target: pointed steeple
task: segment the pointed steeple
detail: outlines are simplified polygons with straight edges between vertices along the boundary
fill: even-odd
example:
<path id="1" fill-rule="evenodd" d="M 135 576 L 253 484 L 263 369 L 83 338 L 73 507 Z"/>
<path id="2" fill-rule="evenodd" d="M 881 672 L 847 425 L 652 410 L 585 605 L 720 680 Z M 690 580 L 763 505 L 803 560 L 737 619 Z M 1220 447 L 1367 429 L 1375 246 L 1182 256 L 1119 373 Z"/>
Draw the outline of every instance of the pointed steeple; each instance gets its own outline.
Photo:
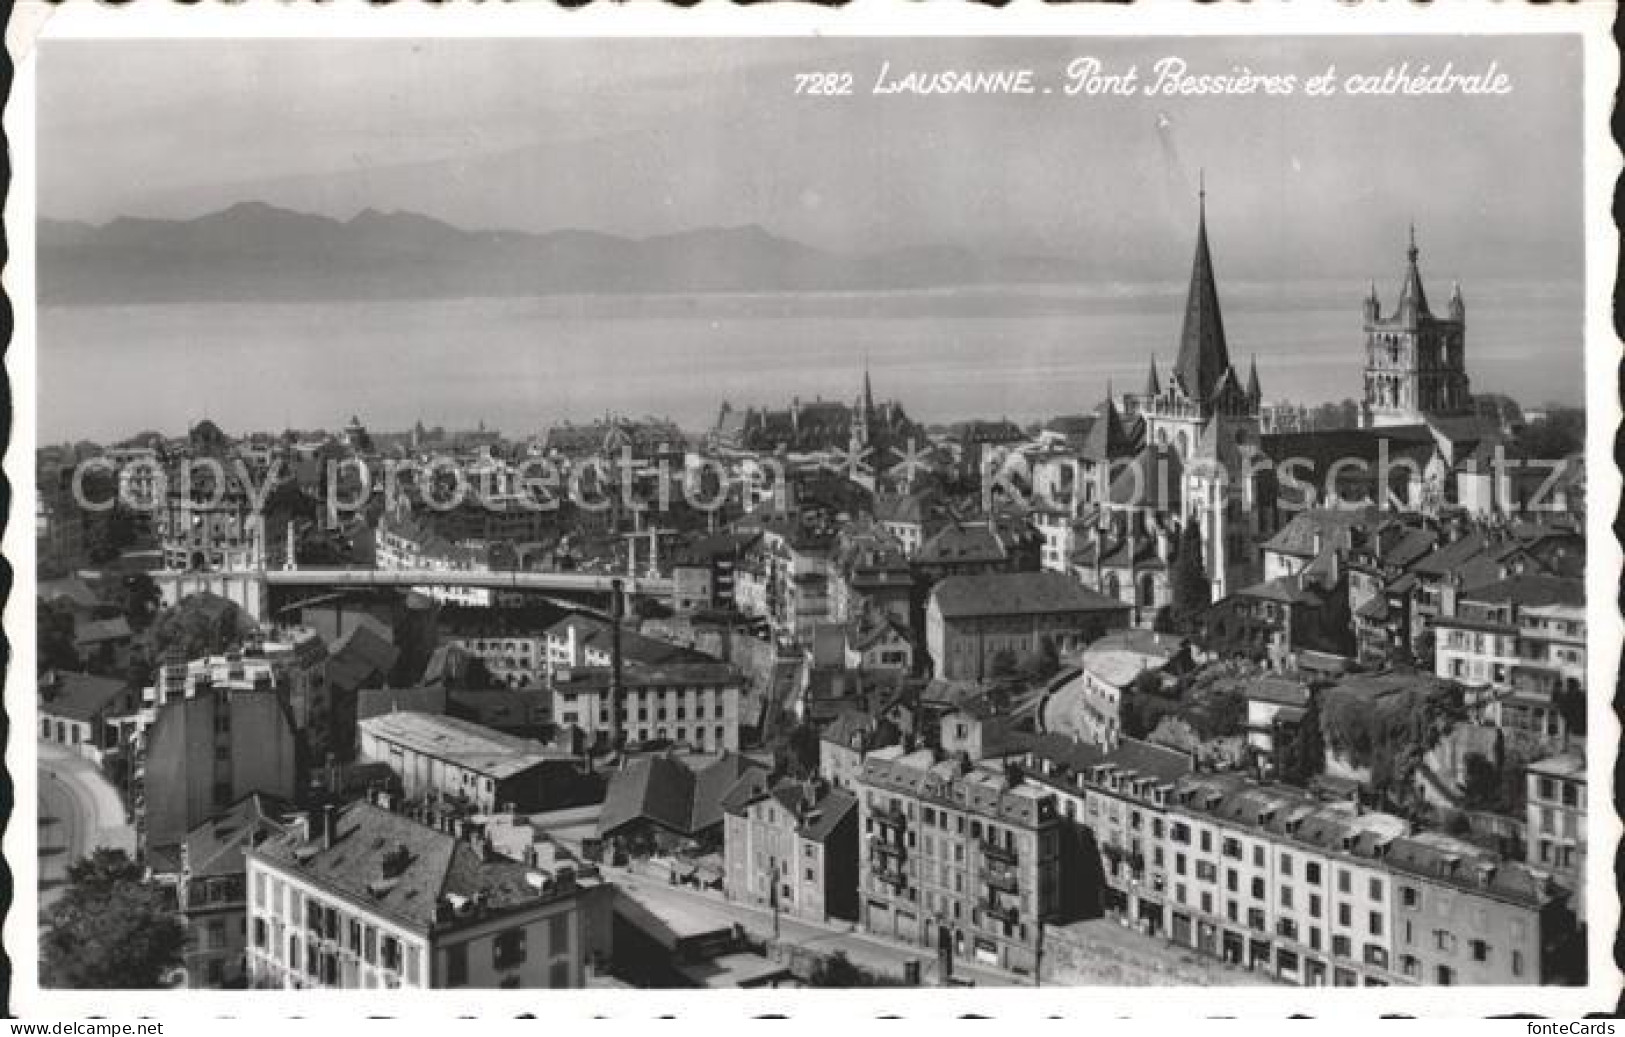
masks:
<path id="1" fill-rule="evenodd" d="M 1256 404 L 1261 398 L 1261 392 L 1256 363 L 1256 353 L 1251 357 L 1250 368 L 1246 388 L 1246 393 L 1250 401 Z"/>
<path id="2" fill-rule="evenodd" d="M 865 359 L 863 383 L 863 397 L 862 401 L 865 419 L 872 420 L 874 412 L 874 405 L 868 361 L 866 354 Z"/>
<path id="3" fill-rule="evenodd" d="M 1144 397 L 1155 397 L 1160 393 L 1161 387 L 1159 375 L 1156 364 L 1155 356 L 1153 355 L 1150 361 L 1148 377 L 1144 391 Z"/>
<path id="4" fill-rule="evenodd" d="M 1452 290 L 1449 302 L 1449 311 L 1451 319 L 1460 321 L 1464 319 L 1465 311 L 1464 301 L 1462 296 L 1460 282 L 1455 280 L 1452 286 Z"/>
<path id="5" fill-rule="evenodd" d="M 1414 223 L 1411 223 L 1409 233 L 1409 242 L 1407 250 L 1407 267 L 1405 277 L 1396 306 L 1396 317 L 1406 323 L 1412 323 L 1418 319 L 1431 317 L 1421 280 L 1418 265 L 1419 250 L 1416 244 Z"/>
<path id="6" fill-rule="evenodd" d="M 1179 351 L 1175 371 L 1185 391 L 1198 401 L 1208 401 L 1223 374 L 1230 366 L 1205 223 L 1205 183 L 1199 195 L 1199 226 Z"/>
<path id="7" fill-rule="evenodd" d="M 1098 408 L 1094 419 L 1086 435 L 1081 451 L 1084 456 L 1096 460 L 1108 460 L 1122 455 L 1127 449 L 1127 434 L 1116 406 L 1111 382 L 1108 380 L 1106 396 Z"/>

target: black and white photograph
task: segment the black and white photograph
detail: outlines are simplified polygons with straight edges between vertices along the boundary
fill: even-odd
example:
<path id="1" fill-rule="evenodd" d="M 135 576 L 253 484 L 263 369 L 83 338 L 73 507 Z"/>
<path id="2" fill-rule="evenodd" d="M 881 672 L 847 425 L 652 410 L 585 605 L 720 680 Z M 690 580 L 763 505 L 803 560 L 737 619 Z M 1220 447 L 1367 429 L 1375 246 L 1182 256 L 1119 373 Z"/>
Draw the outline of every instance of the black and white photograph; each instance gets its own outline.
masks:
<path id="1" fill-rule="evenodd" d="M 222 9 L 204 31 L 107 7 L 16 31 L 8 133 L 21 160 L 9 206 L 12 428 L 7 766 L 16 792 L 4 849 L 17 889 L 5 926 L 14 1011 L 37 1020 L 360 1010 L 388 1015 L 611 1011 L 618 1005 L 785 1005 L 1047 1011 L 1467 1015 L 1518 1010 L 1571 1019 L 1617 1005 L 1613 677 L 1620 659 L 1616 363 L 1606 298 L 1617 253 L 1605 203 L 1620 162 L 1605 129 L 1617 68 L 1603 3 L 1521 12 L 1466 5 L 1257 28 L 1209 9 L 1186 32 L 1172 3 L 1136 12 L 1007 11 L 1005 20 L 713 11 L 706 22 L 616 9 L 501 29 L 507 11 L 441 8 L 438 19 Z"/>

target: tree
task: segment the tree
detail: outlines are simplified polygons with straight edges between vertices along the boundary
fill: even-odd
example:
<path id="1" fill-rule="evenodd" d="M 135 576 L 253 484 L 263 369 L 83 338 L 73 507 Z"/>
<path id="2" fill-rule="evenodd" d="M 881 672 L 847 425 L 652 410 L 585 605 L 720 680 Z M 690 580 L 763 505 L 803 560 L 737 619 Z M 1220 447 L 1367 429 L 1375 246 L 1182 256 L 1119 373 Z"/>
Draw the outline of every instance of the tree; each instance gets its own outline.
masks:
<path id="1" fill-rule="evenodd" d="M 1285 783 L 1306 787 L 1310 781 L 1324 771 L 1325 743 L 1321 723 L 1319 694 L 1311 694 L 1309 702 L 1295 732 L 1279 754 L 1279 778 Z"/>
<path id="2" fill-rule="evenodd" d="M 64 895 L 50 909 L 41 936 L 41 977 L 51 986 L 78 989 L 150 989 L 160 987 L 166 974 L 181 964 L 188 934 L 162 890 L 143 881 L 142 869 L 123 851 L 104 848 L 70 866 Z"/>
<path id="3" fill-rule="evenodd" d="M 1500 770 L 1483 754 L 1474 752 L 1467 755 L 1464 762 L 1463 801 L 1466 809 L 1478 811 L 1495 811 L 1501 808 L 1502 786 Z"/>
<path id="4" fill-rule="evenodd" d="M 1569 735 L 1584 737 L 1587 729 L 1586 717 L 1587 707 L 1584 693 L 1576 688 L 1557 688 L 1553 694 L 1553 703 L 1562 720 Z"/>
<path id="5" fill-rule="evenodd" d="M 988 673 L 989 677 L 1006 679 L 1018 675 L 1019 662 L 1014 652 L 1007 649 L 1001 649 L 993 654 L 989 661 Z"/>
<path id="6" fill-rule="evenodd" d="M 138 631 L 146 629 L 155 617 L 161 605 L 161 593 L 155 581 L 146 571 L 136 571 L 125 574 L 119 583 L 119 603 L 132 629 Z"/>
<path id="7" fill-rule="evenodd" d="M 1020 669 L 1022 674 L 1026 679 L 1035 681 L 1049 678 L 1060 670 L 1060 658 L 1059 651 L 1053 639 L 1046 636 L 1039 639 L 1036 650 L 1023 659 Z"/>
<path id="8" fill-rule="evenodd" d="M 41 600 L 37 607 L 37 634 L 38 668 L 41 673 L 53 670 L 64 670 L 75 671 L 81 667 L 75 640 L 75 628 L 74 617 L 70 610 L 55 603 Z"/>
<path id="9" fill-rule="evenodd" d="M 179 604 L 160 613 L 148 633 L 152 658 L 162 660 L 172 650 L 178 650 L 187 660 L 222 653 L 237 645 L 250 629 L 251 623 L 236 604 L 208 593 L 185 597 Z"/>
<path id="10" fill-rule="evenodd" d="M 1179 543 L 1170 572 L 1170 579 L 1172 599 L 1169 618 L 1174 631 L 1188 635 L 1195 632 L 1202 616 L 1211 604 L 1211 582 L 1204 563 L 1201 538 L 1194 522 L 1188 522 L 1181 531 Z"/>
<path id="11" fill-rule="evenodd" d="M 810 970 L 807 979 L 808 986 L 818 988 L 845 988 L 891 986 L 902 985 L 890 977 L 878 975 L 853 963 L 844 951 L 838 951 L 817 957 Z"/>

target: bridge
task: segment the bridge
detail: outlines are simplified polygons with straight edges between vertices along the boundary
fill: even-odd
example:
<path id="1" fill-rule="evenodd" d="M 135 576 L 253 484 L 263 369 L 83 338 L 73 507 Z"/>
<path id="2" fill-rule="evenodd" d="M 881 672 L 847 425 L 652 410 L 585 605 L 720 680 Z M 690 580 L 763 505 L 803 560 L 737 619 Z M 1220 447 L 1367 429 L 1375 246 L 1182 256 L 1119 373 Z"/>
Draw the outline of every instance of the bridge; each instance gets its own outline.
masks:
<path id="1" fill-rule="evenodd" d="M 611 596 L 618 581 L 625 596 L 669 599 L 675 587 L 671 578 L 575 572 L 480 571 L 428 569 L 302 568 L 223 571 L 192 571 L 160 570 L 150 573 L 160 590 L 163 603 L 170 606 L 189 594 L 209 592 L 235 602 L 257 621 L 270 612 L 269 595 L 270 588 L 379 588 L 460 587 L 511 591 L 524 593 L 593 596 Z"/>
<path id="2" fill-rule="evenodd" d="M 299 568 L 295 569 L 267 569 L 263 575 L 267 585 L 273 587 L 414 587 L 425 586 L 462 587 L 529 592 L 613 593 L 615 582 L 620 583 L 624 593 L 631 597 L 670 597 L 675 583 L 669 578 L 628 576 L 574 572 L 470 571 L 426 569 Z"/>

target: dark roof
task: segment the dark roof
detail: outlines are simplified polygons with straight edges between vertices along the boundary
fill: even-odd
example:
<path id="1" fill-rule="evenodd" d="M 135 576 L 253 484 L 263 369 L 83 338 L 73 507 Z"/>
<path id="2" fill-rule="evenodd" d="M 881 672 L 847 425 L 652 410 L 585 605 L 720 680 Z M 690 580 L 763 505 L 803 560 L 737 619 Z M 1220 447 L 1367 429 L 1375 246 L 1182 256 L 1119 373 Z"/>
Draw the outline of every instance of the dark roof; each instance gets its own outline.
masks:
<path id="1" fill-rule="evenodd" d="M 1538 607 L 1554 605 L 1583 606 L 1585 602 L 1585 589 L 1583 580 L 1540 574 L 1523 574 L 1475 588 L 1463 594 L 1463 598 L 1474 602 L 1509 603 L 1531 607 Z"/>
<path id="2" fill-rule="evenodd" d="M 985 523 L 961 524 L 956 523 L 947 526 L 923 542 L 917 554 L 917 560 L 922 563 L 998 562 L 1007 558 L 1009 553 L 1003 538 Z"/>
<path id="3" fill-rule="evenodd" d="M 1099 407 L 1082 440 L 1079 450 L 1081 457 L 1096 461 L 1106 461 L 1125 455 L 1134 448 L 1135 443 L 1128 428 L 1124 423 L 1113 401 L 1108 397 Z"/>
<path id="4" fill-rule="evenodd" d="M 939 582 L 932 592 L 932 597 L 944 617 L 1001 616 L 1092 611 L 1120 611 L 1129 608 L 1125 603 L 1090 590 L 1067 574 L 1044 572 L 1025 572 L 951 576 Z"/>
<path id="5" fill-rule="evenodd" d="M 328 664 L 329 682 L 342 689 L 356 688 L 373 678 L 387 675 L 399 657 L 399 651 L 391 641 L 386 628 L 365 614 L 352 617 L 354 625 L 338 638 L 333 647 Z"/>
<path id="6" fill-rule="evenodd" d="M 696 772 L 669 755 L 648 756 L 633 760 L 611 777 L 597 828 L 605 837 L 636 821 L 644 819 L 679 835 L 693 836 L 723 820 L 724 800 L 731 794 L 747 771 L 761 768 L 753 759 L 727 752 L 721 758 Z"/>
<path id="7" fill-rule="evenodd" d="M 1334 545 L 1346 548 L 1350 545 L 1354 528 L 1371 524 L 1376 515 L 1375 508 L 1344 509 L 1334 508 L 1319 508 L 1296 515 L 1264 545 L 1265 550 L 1307 558 L 1316 555 L 1315 539 L 1317 532 L 1322 537 L 1321 549 Z"/>
<path id="8" fill-rule="evenodd" d="M 287 818 L 294 807 L 278 797 L 256 792 L 246 796 L 222 812 L 193 828 L 185 837 L 185 866 L 192 877 L 224 876 L 245 873 L 243 850 L 268 838 L 288 832 Z"/>
<path id="9" fill-rule="evenodd" d="M 55 683 L 48 687 L 42 678 L 40 712 L 46 715 L 82 721 L 91 721 L 103 715 L 128 688 L 124 681 L 80 673 L 56 671 L 53 675 Z"/>
<path id="10" fill-rule="evenodd" d="M 362 801 L 341 808 L 335 815 L 335 836 L 329 848 L 319 837 L 307 842 L 295 831 L 266 842 L 249 853 L 279 865 L 325 892 L 341 895 L 420 933 L 435 925 L 437 905 L 442 897 L 485 895 L 487 910 L 496 911 L 542 901 L 552 896 L 530 883 L 531 869 L 519 863 L 500 859 L 486 862 L 471 845 L 437 829 Z M 385 860 L 399 855 L 402 866 L 399 873 L 385 878 Z"/>

